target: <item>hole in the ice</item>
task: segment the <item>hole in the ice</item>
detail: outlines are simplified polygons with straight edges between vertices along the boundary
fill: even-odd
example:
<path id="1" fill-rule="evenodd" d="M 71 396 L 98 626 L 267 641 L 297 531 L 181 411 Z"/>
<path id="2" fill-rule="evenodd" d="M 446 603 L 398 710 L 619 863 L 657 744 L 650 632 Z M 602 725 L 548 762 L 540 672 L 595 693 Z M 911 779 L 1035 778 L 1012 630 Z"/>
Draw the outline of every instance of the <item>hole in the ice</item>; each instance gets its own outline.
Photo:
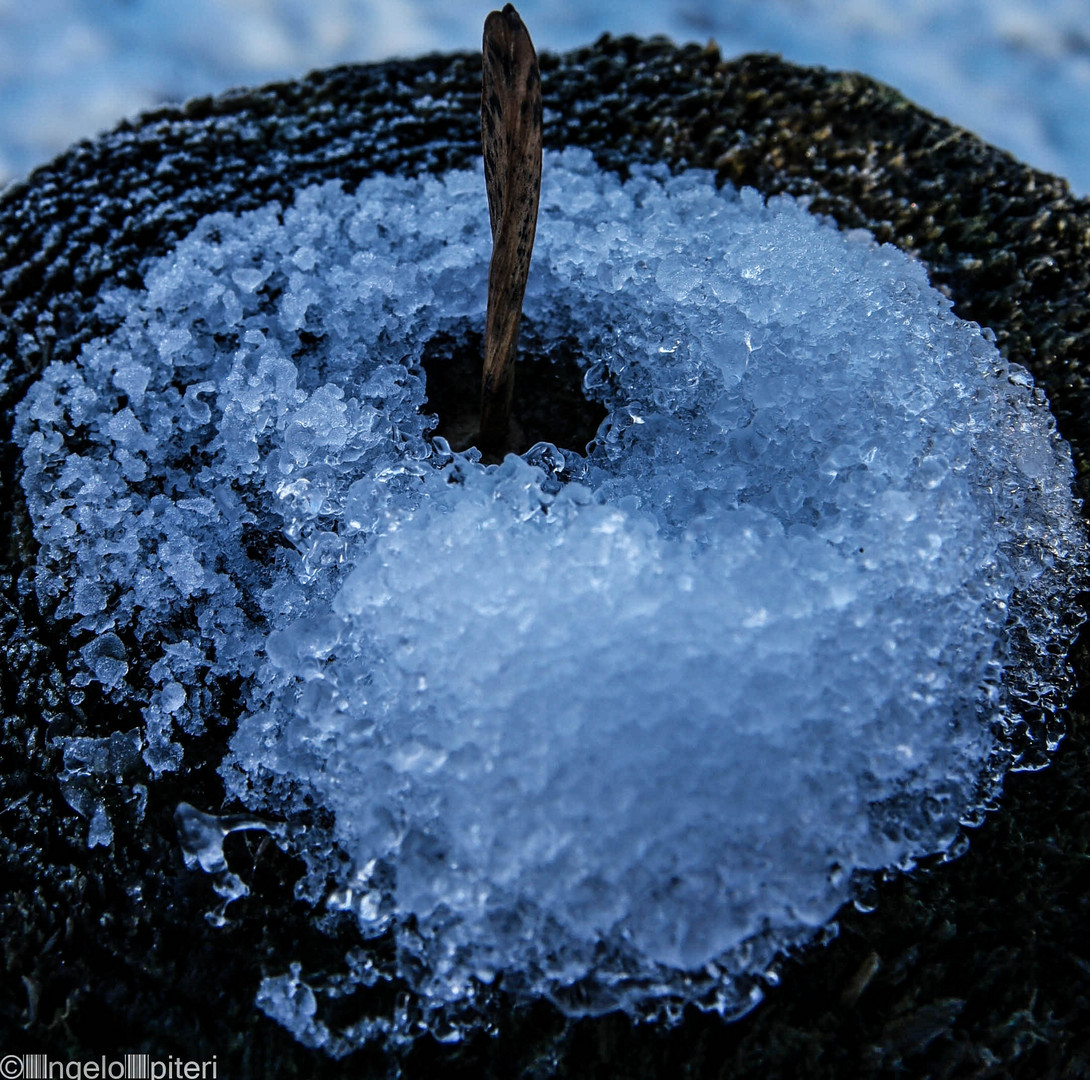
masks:
<path id="1" fill-rule="evenodd" d="M 584 371 L 579 359 L 585 350 L 573 336 L 547 342 L 529 319 L 523 321 L 515 380 L 511 453 L 522 454 L 540 441 L 583 454 L 608 412 L 602 403 L 588 400 L 583 391 Z M 424 410 L 437 416 L 437 425 L 426 434 L 444 437 L 455 451 L 470 447 L 479 421 L 483 335 L 480 330 L 467 325 L 436 334 L 425 346 L 420 361 L 425 374 L 427 395 Z"/>

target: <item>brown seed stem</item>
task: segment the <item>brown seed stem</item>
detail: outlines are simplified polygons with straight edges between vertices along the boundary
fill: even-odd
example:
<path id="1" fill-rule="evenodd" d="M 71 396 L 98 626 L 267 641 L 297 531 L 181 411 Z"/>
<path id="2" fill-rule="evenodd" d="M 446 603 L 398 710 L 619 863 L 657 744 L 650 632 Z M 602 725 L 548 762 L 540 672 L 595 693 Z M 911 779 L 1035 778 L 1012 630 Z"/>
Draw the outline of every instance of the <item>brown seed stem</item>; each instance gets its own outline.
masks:
<path id="1" fill-rule="evenodd" d="M 532 41 L 516 9 L 508 3 L 502 11 L 491 11 L 484 24 L 481 120 L 482 143 L 493 246 L 489 272 L 479 437 L 481 451 L 500 456 L 508 445 L 514 368 L 524 296 L 536 230 L 541 178 L 542 148 L 542 106 L 539 68 Z"/>

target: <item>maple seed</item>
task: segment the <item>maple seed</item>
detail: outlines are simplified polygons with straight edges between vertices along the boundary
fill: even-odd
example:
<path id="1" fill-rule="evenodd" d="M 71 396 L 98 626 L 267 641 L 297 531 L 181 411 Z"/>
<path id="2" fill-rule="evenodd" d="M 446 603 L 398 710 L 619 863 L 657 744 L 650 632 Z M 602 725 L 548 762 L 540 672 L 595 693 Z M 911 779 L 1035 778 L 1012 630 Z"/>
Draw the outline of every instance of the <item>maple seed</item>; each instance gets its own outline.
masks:
<path id="1" fill-rule="evenodd" d="M 536 230 L 542 167 L 542 106 L 540 77 L 536 53 L 526 28 L 514 7 L 509 3 L 500 11 L 491 11 L 484 24 L 481 121 L 482 144 L 493 247 L 489 271 L 479 436 L 479 448 L 488 455 L 501 455 L 509 444 L 510 413 L 515 361 L 525 290 Z"/>

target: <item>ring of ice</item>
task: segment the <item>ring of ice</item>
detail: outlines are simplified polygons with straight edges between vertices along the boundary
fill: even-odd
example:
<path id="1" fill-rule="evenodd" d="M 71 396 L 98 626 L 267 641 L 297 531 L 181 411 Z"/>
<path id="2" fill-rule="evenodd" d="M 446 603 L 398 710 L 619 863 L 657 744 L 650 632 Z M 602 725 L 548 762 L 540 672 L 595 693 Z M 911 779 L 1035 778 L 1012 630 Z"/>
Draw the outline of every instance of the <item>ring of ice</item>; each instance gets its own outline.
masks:
<path id="1" fill-rule="evenodd" d="M 103 298 L 119 329 L 44 373 L 17 414 L 27 497 L 40 547 L 36 586 L 46 609 L 74 622 L 86 668 L 77 678 L 142 704 L 145 760 L 155 774 L 181 765 L 176 730 L 200 732 L 210 679 L 242 677 L 246 710 L 222 770 L 230 795 L 289 823 L 307 791 L 336 814 L 335 837 L 351 866 L 298 838 L 311 867 L 309 896 L 330 876 L 339 883 L 324 902 L 356 913 L 363 935 L 393 934 L 398 972 L 431 1008 L 453 1007 L 496 978 L 516 994 L 551 996 L 575 1012 L 692 999 L 736 1009 L 735 979 L 832 920 L 856 871 L 905 865 L 953 845 L 961 819 L 990 797 L 1003 766 L 1004 665 L 1033 666 L 1033 648 L 1062 633 L 1050 609 L 1066 596 L 1083 553 L 1068 450 L 1029 375 L 1002 360 L 987 332 L 956 318 L 917 262 L 863 234 L 841 232 L 793 200 L 717 189 L 707 173 L 639 169 L 625 182 L 571 150 L 549 158 L 526 314 L 546 343 L 576 336 L 585 346 L 585 385 L 610 411 L 587 457 L 545 446 L 491 468 L 430 441 L 420 354 L 436 333 L 482 325 L 490 239 L 480 171 L 367 179 L 350 195 L 333 183 L 299 192 L 292 207 L 208 216 L 173 252 L 148 264 L 144 289 Z M 308 1041 L 333 1044 L 305 982 L 306 957 L 285 957 L 285 975 L 265 980 L 261 1004 Z M 132 679 L 135 648 L 151 662 L 148 680 Z M 99 821 L 90 842 L 109 843 L 109 821 Z M 1030 654 L 1011 656 L 1014 632 Z"/>

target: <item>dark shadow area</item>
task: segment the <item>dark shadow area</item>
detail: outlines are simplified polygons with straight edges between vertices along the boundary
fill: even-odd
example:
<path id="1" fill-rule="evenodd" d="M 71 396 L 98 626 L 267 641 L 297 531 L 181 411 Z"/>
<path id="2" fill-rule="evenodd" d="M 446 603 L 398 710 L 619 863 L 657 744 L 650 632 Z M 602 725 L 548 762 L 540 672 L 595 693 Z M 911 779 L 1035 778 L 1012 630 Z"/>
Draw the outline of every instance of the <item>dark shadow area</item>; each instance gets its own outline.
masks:
<path id="1" fill-rule="evenodd" d="M 601 403 L 588 400 L 583 393 L 583 370 L 577 359 L 585 350 L 570 336 L 547 348 L 532 322 L 524 320 L 515 372 L 509 451 L 520 455 L 538 442 L 547 441 L 560 448 L 584 453 L 608 412 Z M 481 330 L 467 326 L 440 334 L 427 343 L 420 362 L 426 376 L 427 398 L 425 409 L 438 417 L 438 424 L 429 434 L 444 437 L 455 451 L 474 445 L 479 420 L 482 371 L 483 337 Z M 482 460 L 493 463 L 487 454 Z"/>

